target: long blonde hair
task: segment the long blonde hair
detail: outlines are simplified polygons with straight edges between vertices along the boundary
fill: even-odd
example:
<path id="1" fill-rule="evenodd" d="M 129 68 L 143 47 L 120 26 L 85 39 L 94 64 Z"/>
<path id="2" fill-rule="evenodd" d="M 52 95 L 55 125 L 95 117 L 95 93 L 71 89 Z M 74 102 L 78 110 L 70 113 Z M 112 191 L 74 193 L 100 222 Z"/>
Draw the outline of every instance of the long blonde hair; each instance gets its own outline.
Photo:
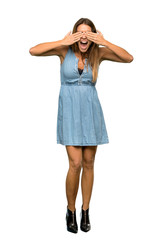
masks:
<path id="1" fill-rule="evenodd" d="M 92 68 L 93 81 L 91 82 L 95 82 L 96 81 L 98 76 L 99 58 L 99 45 L 93 42 L 92 42 L 86 53 L 88 57 L 87 66 L 87 68 L 89 63 Z M 72 34 L 77 32 L 77 27 L 81 24 L 85 24 L 91 27 L 92 32 L 97 33 L 95 26 L 92 21 L 87 18 L 80 18 L 75 24 L 73 28 Z M 78 44 L 76 41 L 75 43 L 71 45 L 72 50 L 75 52 L 79 51 L 78 50 Z"/>

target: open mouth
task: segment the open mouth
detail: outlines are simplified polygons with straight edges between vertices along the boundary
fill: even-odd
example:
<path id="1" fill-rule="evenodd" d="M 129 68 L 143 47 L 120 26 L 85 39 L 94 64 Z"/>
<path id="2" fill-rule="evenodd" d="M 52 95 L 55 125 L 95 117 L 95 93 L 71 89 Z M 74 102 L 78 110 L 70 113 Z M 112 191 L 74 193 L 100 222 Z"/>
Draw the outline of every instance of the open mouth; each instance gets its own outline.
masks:
<path id="1" fill-rule="evenodd" d="M 88 41 L 86 40 L 81 40 L 80 43 L 80 45 L 82 49 L 86 49 L 88 44 Z"/>

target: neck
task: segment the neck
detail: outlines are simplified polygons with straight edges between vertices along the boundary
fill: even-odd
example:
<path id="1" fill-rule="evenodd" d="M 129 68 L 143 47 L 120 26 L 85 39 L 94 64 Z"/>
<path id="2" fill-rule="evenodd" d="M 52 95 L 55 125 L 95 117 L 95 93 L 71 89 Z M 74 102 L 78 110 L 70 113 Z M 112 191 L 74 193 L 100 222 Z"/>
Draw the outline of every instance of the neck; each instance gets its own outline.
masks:
<path id="1" fill-rule="evenodd" d="M 78 52 L 77 52 L 79 56 L 83 59 L 88 58 L 88 54 L 89 53 L 85 52 L 84 53 L 79 50 Z"/>

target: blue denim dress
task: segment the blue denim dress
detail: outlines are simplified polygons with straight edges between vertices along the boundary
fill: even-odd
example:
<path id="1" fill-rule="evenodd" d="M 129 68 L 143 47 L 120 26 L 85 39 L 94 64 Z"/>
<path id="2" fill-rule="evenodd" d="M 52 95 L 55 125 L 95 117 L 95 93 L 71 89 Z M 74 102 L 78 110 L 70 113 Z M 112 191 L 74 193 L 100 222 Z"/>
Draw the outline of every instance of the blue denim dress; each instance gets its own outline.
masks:
<path id="1" fill-rule="evenodd" d="M 63 62 L 60 67 L 61 81 L 61 85 L 59 95 L 58 103 L 57 126 L 57 144 L 79 146 L 89 146 L 98 145 L 102 144 L 109 143 L 109 140 L 107 132 L 103 113 L 102 108 L 100 103 L 95 85 L 97 84 L 92 82 L 92 68 L 88 63 L 88 72 L 87 69 L 87 59 L 85 59 L 85 65 L 82 74 L 79 73 L 78 68 L 78 59 L 75 54 L 69 46 L 67 53 Z"/>

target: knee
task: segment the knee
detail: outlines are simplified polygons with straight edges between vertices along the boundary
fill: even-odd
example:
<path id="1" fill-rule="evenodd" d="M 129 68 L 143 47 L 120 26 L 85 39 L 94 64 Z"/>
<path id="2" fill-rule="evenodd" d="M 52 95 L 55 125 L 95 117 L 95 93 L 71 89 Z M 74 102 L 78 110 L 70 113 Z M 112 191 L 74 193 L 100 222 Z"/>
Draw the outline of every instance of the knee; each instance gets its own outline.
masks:
<path id="1" fill-rule="evenodd" d="M 70 169 L 75 172 L 79 172 L 81 170 L 82 162 L 80 159 L 74 160 L 76 159 L 70 161 Z"/>
<path id="2" fill-rule="evenodd" d="M 83 168 L 87 170 L 92 169 L 93 169 L 94 165 L 94 157 L 90 157 L 92 158 L 83 158 Z"/>

